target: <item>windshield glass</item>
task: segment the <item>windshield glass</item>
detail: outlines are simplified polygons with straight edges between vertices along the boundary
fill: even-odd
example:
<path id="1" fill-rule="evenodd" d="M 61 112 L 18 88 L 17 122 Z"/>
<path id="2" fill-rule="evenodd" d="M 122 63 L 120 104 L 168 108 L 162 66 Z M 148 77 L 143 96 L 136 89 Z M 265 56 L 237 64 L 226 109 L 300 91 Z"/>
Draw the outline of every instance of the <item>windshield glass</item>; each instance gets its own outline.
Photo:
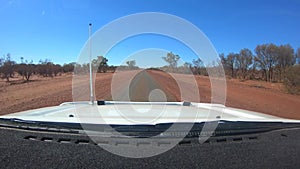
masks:
<path id="1" fill-rule="evenodd" d="M 70 102 L 97 100 L 143 102 L 180 102 L 184 101 L 221 104 L 227 106 L 290 119 L 300 119 L 299 110 L 299 49 L 297 25 L 299 17 L 298 12 L 295 7 L 299 2 L 287 2 L 281 1 L 273 5 L 266 3 L 257 6 L 255 2 L 247 2 L 243 5 L 232 2 L 211 2 L 201 6 L 201 2 L 192 1 L 183 5 L 181 1 L 163 2 L 157 1 L 149 3 L 141 2 L 124 2 L 101 2 L 88 1 L 70 3 L 66 1 L 26 2 L 17 1 L 2 1 L 0 10 L 2 21 L 6 26 L 1 27 L 1 50 L 0 69 L 1 79 L 0 83 L 1 115 L 8 114 Z M 90 85 L 90 63 L 92 63 L 92 85 Z"/>
<path id="2" fill-rule="evenodd" d="M 169 150 L 185 138 L 197 138 L 199 143 L 205 143 L 209 137 L 271 131 L 291 127 L 299 127 L 300 113 L 300 59 L 299 2 L 282 0 L 274 2 L 266 1 L 184 1 L 176 0 L 128 1 L 98 1 L 94 0 L 80 1 L 50 0 L 40 1 L 0 0 L 0 78 L 0 126 L 37 131 L 58 132 L 87 135 L 98 145 L 102 138 L 131 139 L 138 145 L 146 142 L 152 144 L 145 149 L 138 147 L 121 150 L 113 146 L 103 148 L 117 155 L 134 158 L 149 157 L 160 154 Z M 153 139 L 170 138 L 165 147 L 153 146 Z"/>

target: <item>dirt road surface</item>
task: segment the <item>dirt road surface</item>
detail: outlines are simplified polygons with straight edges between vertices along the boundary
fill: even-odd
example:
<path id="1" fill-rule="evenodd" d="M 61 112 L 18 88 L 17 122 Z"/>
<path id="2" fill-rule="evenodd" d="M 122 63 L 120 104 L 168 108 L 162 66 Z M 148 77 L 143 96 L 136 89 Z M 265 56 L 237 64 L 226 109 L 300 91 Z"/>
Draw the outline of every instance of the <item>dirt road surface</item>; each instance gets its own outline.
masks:
<path id="1" fill-rule="evenodd" d="M 273 115 L 286 118 L 300 119 L 300 96 L 292 95 L 285 93 L 281 84 L 274 84 L 257 81 L 249 81 L 241 82 L 235 79 L 227 80 L 226 106 L 250 110 Z M 39 78 L 27 83 L 22 83 L 10 84 L 3 81 L 0 82 L 0 114 L 7 114 L 41 107 L 58 105 L 63 102 L 73 101 L 72 94 L 72 75 L 64 75 L 53 78 Z M 111 91 L 112 87 L 121 98 L 123 90 L 127 90 L 130 100 L 135 101 L 148 101 L 152 91 L 156 89 L 164 92 L 167 101 L 182 101 L 182 96 L 177 83 L 172 76 L 160 71 L 154 71 L 150 71 L 137 73 L 133 78 L 129 78 L 129 72 L 107 73 L 97 74 L 95 82 L 95 91 L 97 99 L 112 100 L 112 96 Z M 200 98 L 200 102 L 211 102 L 211 87 L 209 78 L 201 76 L 193 76 L 198 86 Z M 194 83 L 190 80 L 192 75 L 175 74 L 174 76 L 180 79 L 180 83 L 188 88 L 192 89 Z M 88 86 L 86 81 L 77 81 L 77 83 L 85 83 L 82 92 L 88 96 L 89 91 Z M 185 95 L 190 95 L 194 94 L 194 90 L 187 90 Z M 194 101 L 192 97 L 189 101 Z M 117 87 L 113 86 L 117 83 Z M 112 80 L 114 85 L 111 84 Z"/>

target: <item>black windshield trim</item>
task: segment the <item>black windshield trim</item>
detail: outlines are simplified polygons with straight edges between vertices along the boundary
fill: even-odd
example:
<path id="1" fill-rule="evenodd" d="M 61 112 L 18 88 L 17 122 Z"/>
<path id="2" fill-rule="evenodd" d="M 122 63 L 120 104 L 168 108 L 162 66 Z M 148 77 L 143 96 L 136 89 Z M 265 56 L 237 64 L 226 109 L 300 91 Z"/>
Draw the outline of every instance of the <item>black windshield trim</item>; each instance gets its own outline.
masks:
<path id="1" fill-rule="evenodd" d="M 218 123 L 216 129 L 213 131 L 208 131 L 204 134 L 208 133 L 213 136 L 217 136 L 232 135 L 265 132 L 282 129 L 289 128 L 300 128 L 300 123 L 273 122 L 260 122 L 238 121 L 223 121 L 225 120 L 196 123 L 176 123 L 180 127 L 176 127 L 177 130 L 168 130 L 174 123 L 164 123 L 152 125 L 119 125 L 97 124 L 87 124 L 73 123 L 55 122 L 33 121 L 28 121 L 14 118 L 10 119 L 6 119 L 0 118 L 0 126 L 5 127 L 16 128 L 30 130 L 49 131 L 58 132 L 77 133 L 82 130 L 84 125 L 84 130 L 89 131 L 93 131 L 109 133 L 121 133 L 127 136 L 146 137 L 163 134 L 170 137 L 186 135 L 186 137 L 199 137 L 202 133 L 201 133 L 203 126 L 207 123 Z M 189 131 L 183 126 L 189 126 L 193 125 Z"/>

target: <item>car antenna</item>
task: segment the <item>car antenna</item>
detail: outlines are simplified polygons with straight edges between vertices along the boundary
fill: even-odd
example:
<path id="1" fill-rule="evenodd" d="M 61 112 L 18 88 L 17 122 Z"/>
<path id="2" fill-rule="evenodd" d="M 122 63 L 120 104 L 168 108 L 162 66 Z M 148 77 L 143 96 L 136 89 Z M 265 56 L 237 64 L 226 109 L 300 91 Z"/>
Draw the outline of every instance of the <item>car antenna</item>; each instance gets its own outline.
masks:
<path id="1" fill-rule="evenodd" d="M 90 84 L 90 101 L 92 105 L 94 105 L 94 101 L 93 86 L 93 80 L 92 65 L 92 53 L 91 44 L 92 46 L 91 41 L 91 37 L 92 27 L 92 23 L 89 23 L 89 68 Z"/>

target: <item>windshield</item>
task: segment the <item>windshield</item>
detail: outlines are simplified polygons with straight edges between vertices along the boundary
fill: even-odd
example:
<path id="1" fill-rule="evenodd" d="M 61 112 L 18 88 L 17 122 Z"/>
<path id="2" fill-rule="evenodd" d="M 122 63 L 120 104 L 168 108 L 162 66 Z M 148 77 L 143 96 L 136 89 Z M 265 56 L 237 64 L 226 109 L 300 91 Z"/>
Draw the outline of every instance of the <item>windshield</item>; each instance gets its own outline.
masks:
<path id="1" fill-rule="evenodd" d="M 89 77 L 89 39 L 88 24 L 93 23 L 91 32 L 91 59 L 93 63 L 94 83 L 94 100 L 152 101 L 187 101 L 211 103 L 214 93 L 213 88 L 220 89 L 219 95 L 224 95 L 224 89 L 213 86 L 212 77 L 226 78 L 226 84 L 222 83 L 226 91 L 226 98 L 222 99 L 216 94 L 214 102 L 229 106 L 273 115 L 286 118 L 299 119 L 299 79 L 297 74 L 299 59 L 299 52 L 297 24 L 297 13 L 293 7 L 298 3 L 294 2 L 287 3 L 283 2 L 268 7 L 270 12 L 264 12 L 267 5 L 253 6 L 254 2 L 249 2 L 243 7 L 234 3 L 206 4 L 207 8 L 195 2 L 187 3 L 185 8 L 191 10 L 175 10 L 180 6 L 180 2 L 156 2 L 163 5 L 145 7 L 144 2 L 120 2 L 124 5 L 132 8 L 118 7 L 107 2 L 101 2 L 102 10 L 98 13 L 97 3 L 92 1 L 81 3 L 66 3 L 62 1 L 42 3 L 37 2 L 27 3 L 19 1 L 3 1 L 1 6 L 2 22 L 9 25 L 1 28 L 1 56 L 1 114 L 7 114 L 31 109 L 58 105 L 62 103 L 81 100 L 86 101 L 90 100 Z M 170 22 L 157 20 L 160 16 L 149 16 L 148 20 L 144 20 L 142 15 L 131 20 L 128 16 L 140 12 L 139 7 L 145 11 L 162 11 L 167 15 L 173 15 L 179 18 L 171 23 L 171 18 L 165 17 Z M 194 39 L 187 32 L 192 29 L 183 26 L 188 22 L 195 27 L 208 38 L 202 40 L 200 36 Z M 129 24 L 121 25 L 119 18 L 125 16 L 129 18 L 121 20 L 125 22 L 143 22 L 144 27 L 139 27 Z M 224 20 L 211 14 L 211 7 L 220 7 L 224 5 L 228 8 L 214 8 L 214 12 L 225 14 Z M 85 74 L 83 87 L 71 82 L 77 83 L 78 74 Z M 195 40 L 195 45 L 189 42 L 188 40 Z M 284 24 L 276 21 L 281 19 Z M 81 88 L 80 94 L 76 88 Z M 152 24 L 155 29 L 149 28 Z M 205 12 L 208 16 L 204 17 Z"/>
<path id="2" fill-rule="evenodd" d="M 299 2 L 293 1 L 262 2 L 258 1 L 212 1 L 208 2 L 167 0 L 167 1 L 81 1 L 27 1 L 11 0 L 0 2 L 0 15 L 1 21 L 0 38 L 0 119 L 12 119 L 12 124 L 20 122 L 46 126 L 51 125 L 74 129 L 96 130 L 94 124 L 113 126 L 113 130 L 130 132 L 125 136 L 142 136 L 136 133 L 131 133 L 130 126 L 136 125 L 135 131 L 150 131 L 144 125 L 152 126 L 156 132 L 146 136 L 158 136 L 165 131 L 189 131 L 200 126 L 201 130 L 209 132 L 224 128 L 239 128 L 250 122 L 245 129 L 256 125 L 255 131 L 261 128 L 265 131 L 271 129 L 258 125 L 262 122 L 276 123 L 281 122 L 300 122 L 300 59 Z M 212 134 L 206 134 L 204 141 Z M 242 122 L 234 125 L 230 125 L 234 122 Z M 195 122 L 198 126 L 193 126 Z"/>

